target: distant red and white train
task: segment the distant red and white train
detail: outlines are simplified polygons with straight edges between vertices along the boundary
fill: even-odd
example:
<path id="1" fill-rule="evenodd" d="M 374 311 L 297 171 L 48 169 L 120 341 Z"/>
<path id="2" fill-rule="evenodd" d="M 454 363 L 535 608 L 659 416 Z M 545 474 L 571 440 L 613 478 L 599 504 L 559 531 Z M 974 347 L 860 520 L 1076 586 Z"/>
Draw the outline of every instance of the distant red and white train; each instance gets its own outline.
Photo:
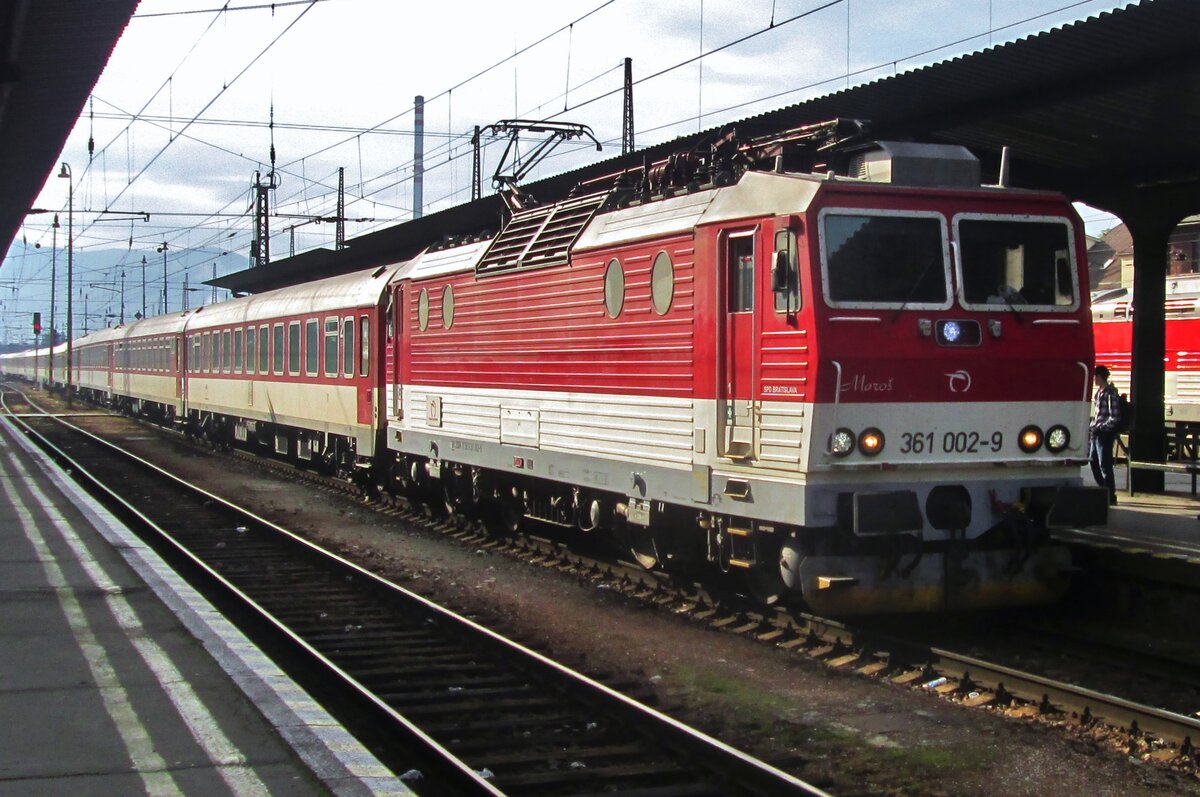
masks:
<path id="1" fill-rule="evenodd" d="M 1200 274 L 1168 277 L 1166 285 L 1164 381 L 1165 419 L 1168 424 L 1200 424 Z M 1124 287 L 1093 293 L 1092 311 L 1097 363 L 1108 364 L 1114 382 L 1121 392 L 1129 392 L 1132 355 L 1133 300 L 1130 291 Z"/>
<path id="2" fill-rule="evenodd" d="M 73 384 L 92 399 L 182 423 L 192 432 L 308 461 L 472 515 L 501 532 L 531 517 L 620 540 L 646 567 L 729 574 L 765 601 L 798 594 L 815 611 L 831 614 L 957 609 L 1050 601 L 1066 584 L 1069 554 L 1048 540 L 1049 527 L 1104 522 L 1107 495 L 1081 484 L 1092 382 L 1093 344 L 1081 222 L 1062 195 L 980 185 L 978 161 L 961 147 L 877 142 L 836 150 L 814 146 L 808 130 L 766 141 L 721 140 L 720 146 L 587 187 L 563 201 L 516 211 L 494 238 L 434 245 L 411 260 L 105 330 L 75 341 Z M 0 358 L 4 372 L 33 378 L 32 352 Z M 65 381 L 60 345 L 54 381 Z"/>

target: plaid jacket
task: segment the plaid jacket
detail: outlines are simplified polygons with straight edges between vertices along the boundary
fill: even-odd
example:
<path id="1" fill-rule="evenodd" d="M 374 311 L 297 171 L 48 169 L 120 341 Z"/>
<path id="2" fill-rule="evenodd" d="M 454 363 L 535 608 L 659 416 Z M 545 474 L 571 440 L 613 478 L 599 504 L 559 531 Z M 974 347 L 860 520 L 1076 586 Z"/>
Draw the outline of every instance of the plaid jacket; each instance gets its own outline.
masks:
<path id="1" fill-rule="evenodd" d="M 1116 387 L 1110 383 L 1096 391 L 1093 402 L 1093 418 L 1090 428 L 1092 432 L 1115 434 L 1120 422 L 1120 408 L 1119 397 Z"/>

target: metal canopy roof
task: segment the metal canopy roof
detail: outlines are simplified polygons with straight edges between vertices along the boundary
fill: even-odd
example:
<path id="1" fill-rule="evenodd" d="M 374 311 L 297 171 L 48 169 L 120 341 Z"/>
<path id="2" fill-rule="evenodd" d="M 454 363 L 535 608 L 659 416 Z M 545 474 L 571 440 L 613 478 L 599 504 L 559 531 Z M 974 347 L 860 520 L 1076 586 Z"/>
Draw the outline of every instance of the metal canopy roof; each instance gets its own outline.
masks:
<path id="1" fill-rule="evenodd" d="M 1195 0 L 1145 0 L 1112 12 L 1006 44 L 764 114 L 735 124 L 757 134 L 840 117 L 869 119 L 874 137 L 966 144 L 984 161 L 985 174 L 997 175 L 1000 147 L 1010 146 L 1013 185 L 1058 190 L 1074 199 L 1119 212 L 1150 196 L 1170 198 L 1180 217 L 1200 210 L 1200 43 L 1200 3 Z M 443 235 L 458 235 L 498 228 L 503 207 L 494 195 L 355 239 L 342 251 L 319 250 L 214 280 L 216 285 L 238 292 L 248 292 L 407 258 Z M 560 198 L 581 181 L 658 159 L 706 140 L 718 131 L 712 129 L 527 185 L 528 191 L 543 201 Z"/>
<path id="2" fill-rule="evenodd" d="M 137 0 L 6 0 L 0 4 L 0 212 L 0 242 L 6 251 L 43 185 L 104 66 L 137 5 Z"/>

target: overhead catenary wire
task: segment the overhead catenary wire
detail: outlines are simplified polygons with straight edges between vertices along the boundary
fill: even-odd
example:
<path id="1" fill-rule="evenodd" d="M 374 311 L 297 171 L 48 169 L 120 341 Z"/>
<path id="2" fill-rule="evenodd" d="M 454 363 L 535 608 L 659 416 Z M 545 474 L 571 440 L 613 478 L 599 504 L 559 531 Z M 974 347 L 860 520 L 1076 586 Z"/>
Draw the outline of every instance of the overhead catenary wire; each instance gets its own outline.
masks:
<path id="1" fill-rule="evenodd" d="M 378 199 L 383 197 L 388 189 L 400 187 L 412 177 L 403 176 L 403 166 L 389 169 L 386 173 L 373 176 L 364 174 L 360 160 L 359 191 L 361 198 L 356 198 L 355 201 L 367 201 L 368 197 Z M 818 81 L 804 86 L 792 87 L 786 91 L 767 95 L 743 102 L 717 109 L 702 110 L 702 118 L 714 118 L 734 110 L 780 97 L 797 93 L 806 89 L 825 85 L 827 81 Z M 461 138 L 463 134 L 456 134 L 448 130 L 444 133 L 437 131 L 428 131 L 431 137 L 443 137 L 446 144 L 444 160 L 431 161 L 431 169 L 443 163 L 453 164 L 462 154 L 451 150 L 452 145 Z M 577 103 L 572 107 L 569 102 L 571 92 L 578 91 L 578 87 L 568 87 L 568 90 L 563 92 L 563 106 L 569 110 L 576 110 L 591 103 L 597 102 L 617 92 L 606 92 Z M 126 183 L 132 184 L 147 172 L 145 168 L 138 171 L 135 177 L 133 165 L 136 161 L 134 157 L 135 149 L 132 134 L 128 134 L 126 138 L 129 155 L 130 176 Z M 980 34 L 967 37 L 917 53 L 888 62 L 893 64 L 953 46 L 958 43 L 978 38 Z M 1059 11 L 1087 4 L 1086 2 L 1076 2 L 1051 11 L 1004 26 L 1001 30 Z M 349 128 L 343 132 L 352 133 L 357 145 L 361 148 L 362 138 L 372 132 L 373 128 Z M 642 133 L 668 129 L 674 125 L 680 124 L 682 120 L 677 120 L 638 131 Z M 648 80 L 668 72 L 673 68 L 684 66 L 686 62 L 659 71 L 652 75 L 639 79 L 636 83 L 643 84 Z M 101 238 L 90 236 L 80 236 L 80 241 L 89 244 L 102 244 Z M 313 184 L 319 184 L 325 181 L 309 181 L 301 180 L 299 184 L 304 192 L 310 190 Z M 729 43 L 718 48 L 713 48 L 701 57 L 707 57 L 714 53 L 745 40 L 744 38 L 736 42 Z M 187 228 L 180 228 L 176 235 L 183 235 L 185 229 L 194 229 L 203 230 L 212 228 L 199 225 L 193 225 Z M 572 23 L 544 37 L 538 41 L 543 41 L 550 38 L 555 34 L 565 29 L 572 34 L 571 27 Z M 772 19 L 767 29 L 778 27 L 786 22 Z M 189 124 L 206 124 L 208 120 L 200 120 L 193 116 Z M 111 207 L 119 200 L 120 196 L 105 202 L 105 207 Z M 394 203 L 392 209 L 401 212 L 405 210 L 402 203 Z M 322 202 L 325 195 L 319 195 L 310 198 L 318 204 Z M 464 190 L 452 190 L 445 196 L 452 196 L 463 193 Z M 854 72 L 855 75 L 868 73 L 872 68 L 865 68 Z M 384 128 L 376 126 L 380 134 L 392 134 Z M 178 120 L 173 119 L 165 123 L 169 126 L 175 124 Z M 333 191 L 332 186 L 324 185 L 325 191 Z M 504 63 L 511 60 L 513 56 L 509 56 L 499 63 Z M 131 120 L 130 125 L 135 120 L 144 120 L 135 115 Z M 318 0 L 303 0 L 310 5 Z M 404 131 L 397 131 L 393 135 L 404 135 Z M 598 8 L 602 8 L 610 3 L 606 3 L 589 13 L 594 13 Z M 324 152 L 330 148 L 326 147 L 317 152 Z M 238 236 L 244 236 L 246 232 L 238 232 Z M 226 9 L 214 9 L 213 11 L 222 12 Z M 97 159 L 98 163 L 102 164 L 104 159 Z M 567 157 L 570 153 L 564 153 L 563 157 Z M 215 233 L 208 232 L 204 235 L 210 235 Z M 289 3 L 288 5 L 294 5 L 300 3 Z M 299 125 L 298 127 L 302 128 L 307 126 Z M 304 157 L 314 157 L 311 154 Z M 249 162 L 254 159 L 246 158 Z M 376 215 L 372 213 L 363 215 Z M 221 12 L 219 16 L 225 16 Z M 688 62 L 696 60 L 692 58 Z M 197 218 L 204 218 L 202 215 Z M 238 157 L 244 157 L 239 154 Z"/>

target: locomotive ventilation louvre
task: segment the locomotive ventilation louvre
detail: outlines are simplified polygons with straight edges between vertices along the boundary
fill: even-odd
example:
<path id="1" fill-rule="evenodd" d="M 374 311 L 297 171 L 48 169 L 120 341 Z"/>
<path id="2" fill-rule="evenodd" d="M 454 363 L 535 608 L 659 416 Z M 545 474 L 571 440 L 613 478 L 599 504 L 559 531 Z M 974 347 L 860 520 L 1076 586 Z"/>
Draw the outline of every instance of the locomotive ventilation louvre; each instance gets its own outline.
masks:
<path id="1" fill-rule="evenodd" d="M 477 275 L 499 274 L 522 269 L 567 265 L 570 247 L 608 196 L 608 191 L 584 196 L 558 204 L 553 204 L 516 213 L 492 243 L 476 269 Z"/>

